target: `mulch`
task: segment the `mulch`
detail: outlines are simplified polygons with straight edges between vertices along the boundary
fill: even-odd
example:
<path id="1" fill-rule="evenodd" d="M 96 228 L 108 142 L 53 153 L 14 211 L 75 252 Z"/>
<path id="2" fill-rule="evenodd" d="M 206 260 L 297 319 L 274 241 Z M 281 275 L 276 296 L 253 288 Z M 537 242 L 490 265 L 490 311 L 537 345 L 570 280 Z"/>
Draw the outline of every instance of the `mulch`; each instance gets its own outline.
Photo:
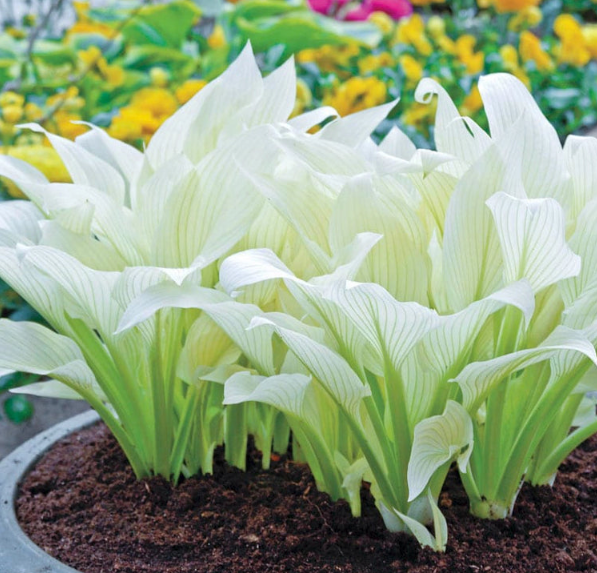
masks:
<path id="1" fill-rule="evenodd" d="M 213 475 L 185 479 L 175 489 L 162 477 L 136 481 L 121 451 L 106 427 L 100 424 L 69 436 L 49 451 L 22 484 L 16 508 L 23 529 L 40 547 L 60 560 L 85 573 L 438 573 L 442 572 L 549 573 L 597 572 L 597 436 L 586 442 L 563 465 L 553 488 L 523 486 L 512 518 L 498 521 L 482 521 L 469 516 L 467 499 L 455 473 L 451 471 L 440 500 L 449 528 L 448 549 L 443 555 L 419 547 L 410 536 L 386 532 L 369 493 L 363 490 L 363 517 L 353 518 L 345 502 L 332 502 L 328 496 L 317 491 L 307 468 L 284 457 L 272 463 L 271 471 L 262 471 L 258 451 L 250 450 L 247 473 L 227 466 L 219 451 Z"/>

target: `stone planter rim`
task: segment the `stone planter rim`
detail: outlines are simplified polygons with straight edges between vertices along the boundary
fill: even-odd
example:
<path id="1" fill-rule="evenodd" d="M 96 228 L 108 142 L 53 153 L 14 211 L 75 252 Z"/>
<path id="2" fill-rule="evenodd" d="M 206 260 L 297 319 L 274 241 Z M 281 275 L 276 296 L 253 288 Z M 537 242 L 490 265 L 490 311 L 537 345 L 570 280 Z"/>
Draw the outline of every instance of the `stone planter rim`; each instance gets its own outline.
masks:
<path id="1" fill-rule="evenodd" d="M 91 411 L 73 417 L 56 425 L 32 438 L 16 449 L 0 462 L 0 532 L 0 573 L 80 573 L 79 571 L 56 560 L 32 542 L 22 530 L 17 520 L 14 504 L 20 483 L 41 457 L 59 440 L 73 432 L 91 426 L 99 420 L 98 413 Z"/>

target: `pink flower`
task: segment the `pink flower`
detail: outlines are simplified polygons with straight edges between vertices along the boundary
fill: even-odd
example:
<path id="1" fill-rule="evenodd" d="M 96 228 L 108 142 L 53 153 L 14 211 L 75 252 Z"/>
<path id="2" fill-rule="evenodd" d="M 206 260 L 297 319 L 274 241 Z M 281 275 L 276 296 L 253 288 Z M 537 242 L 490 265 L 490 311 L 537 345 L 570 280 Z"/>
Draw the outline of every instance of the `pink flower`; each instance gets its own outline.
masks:
<path id="1" fill-rule="evenodd" d="M 408 0 L 364 0 L 358 7 L 350 11 L 345 15 L 344 19 L 348 21 L 364 21 L 374 12 L 379 11 L 385 13 L 395 20 L 412 14 L 413 10 L 412 6 Z M 309 2 L 325 2 L 328 0 L 309 0 Z"/>
<path id="2" fill-rule="evenodd" d="M 330 16 L 334 16 L 338 9 L 346 4 L 351 0 L 308 0 L 308 4 L 313 11 L 326 15 Z"/>
<path id="3" fill-rule="evenodd" d="M 379 11 L 384 12 L 394 19 L 397 20 L 413 13 L 413 8 L 408 0 L 371 0 L 372 11 Z"/>

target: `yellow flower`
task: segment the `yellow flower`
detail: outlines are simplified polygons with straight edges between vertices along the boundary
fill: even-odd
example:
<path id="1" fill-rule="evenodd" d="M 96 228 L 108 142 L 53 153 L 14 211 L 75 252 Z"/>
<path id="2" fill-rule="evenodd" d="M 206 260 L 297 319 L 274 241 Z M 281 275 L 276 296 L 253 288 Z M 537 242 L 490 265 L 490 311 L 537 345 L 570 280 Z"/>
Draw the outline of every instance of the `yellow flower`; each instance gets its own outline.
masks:
<path id="1" fill-rule="evenodd" d="M 291 116 L 292 117 L 299 115 L 304 112 L 306 108 L 310 106 L 312 102 L 312 94 L 310 89 L 306 82 L 300 78 L 297 78 L 296 88 L 296 96 L 295 105 L 292 111 Z"/>
<path id="2" fill-rule="evenodd" d="M 520 42 L 519 49 L 521 58 L 523 62 L 534 61 L 538 70 L 544 71 L 548 71 L 554 68 L 552 59 L 546 51 L 542 48 L 541 43 L 538 37 L 528 31 L 523 31 L 520 36 Z"/>
<path id="3" fill-rule="evenodd" d="M 13 38 L 18 40 L 23 39 L 27 36 L 26 32 L 20 29 L 16 28 L 12 26 L 6 26 L 4 30 L 7 34 Z"/>
<path id="4" fill-rule="evenodd" d="M 591 60 L 591 53 L 585 45 L 582 28 L 572 15 L 568 14 L 561 14 L 554 20 L 554 30 L 556 35 L 560 38 L 561 42 L 556 51 L 557 58 L 559 63 L 565 63 L 580 67 L 585 65 Z"/>
<path id="5" fill-rule="evenodd" d="M 4 107 L 10 105 L 23 106 L 25 99 L 23 95 L 16 93 L 12 91 L 7 91 L 0 94 L 0 107 Z"/>
<path id="6" fill-rule="evenodd" d="M 178 102 L 181 105 L 187 102 L 207 84 L 206 80 L 200 79 L 188 79 L 180 86 L 175 90 L 175 95 Z"/>
<path id="7" fill-rule="evenodd" d="M 431 104 L 413 103 L 401 116 L 401 121 L 408 125 L 419 127 L 424 124 L 428 124 L 435 114 L 436 106 L 436 100 L 435 98 Z"/>
<path id="8" fill-rule="evenodd" d="M 543 16 L 541 10 L 535 6 L 531 6 L 522 10 L 510 18 L 508 25 L 509 30 L 518 32 L 527 28 L 532 28 L 538 25 L 542 20 Z"/>
<path id="9" fill-rule="evenodd" d="M 20 121 L 23 115 L 23 109 L 21 106 L 14 104 L 2 107 L 2 117 L 6 122 L 11 124 L 15 124 Z"/>
<path id="10" fill-rule="evenodd" d="M 0 147 L 0 152 L 25 161 L 37 168 L 52 182 L 70 182 L 71 178 L 59 155 L 53 148 L 40 144 L 35 145 L 30 145 L 10 147 L 6 148 Z M 11 196 L 19 198 L 25 197 L 19 188 L 7 179 L 1 178 Z"/>
<path id="11" fill-rule="evenodd" d="M 160 67 L 153 67 L 149 70 L 151 83 L 155 87 L 162 88 L 167 86 L 169 81 L 169 75 L 167 71 Z"/>
<path id="12" fill-rule="evenodd" d="M 43 112 L 40 107 L 33 103 L 29 102 L 24 106 L 24 110 L 25 116 L 28 121 L 36 121 L 40 120 L 43 116 Z"/>
<path id="13" fill-rule="evenodd" d="M 443 18 L 436 15 L 432 15 L 429 19 L 427 23 L 427 29 L 431 37 L 435 39 L 445 35 L 445 22 Z"/>
<path id="14" fill-rule="evenodd" d="M 213 29 L 212 33 L 207 40 L 208 45 L 211 49 L 215 49 L 220 48 L 226 45 L 226 39 L 223 28 L 220 24 L 216 24 Z"/>
<path id="15" fill-rule="evenodd" d="M 472 88 L 470 93 L 466 97 L 460 107 L 460 111 L 462 115 L 472 116 L 478 111 L 482 108 L 483 104 L 479 90 L 476 83 Z"/>
<path id="16" fill-rule="evenodd" d="M 128 106 L 121 108 L 118 116 L 114 117 L 108 129 L 108 133 L 114 137 L 126 141 L 133 141 L 141 138 L 148 140 L 164 121 L 174 113 L 178 107 L 178 100 L 168 91 L 161 88 L 144 88 L 136 92 Z"/>
<path id="17" fill-rule="evenodd" d="M 100 49 L 96 46 L 92 45 L 86 50 L 78 51 L 79 58 L 87 70 L 94 70 L 99 73 L 104 80 L 112 87 L 119 87 L 125 82 L 125 73 L 123 67 L 108 64 Z"/>
<path id="18" fill-rule="evenodd" d="M 459 59 L 466 67 L 467 72 L 470 74 L 476 74 L 482 72 L 484 65 L 484 54 L 481 52 L 474 52 L 474 47 L 476 43 L 474 36 L 468 34 L 464 34 L 456 40 L 455 45 L 457 55 Z"/>
<path id="19" fill-rule="evenodd" d="M 88 14 L 90 7 L 90 2 L 83 0 L 74 0 L 72 3 L 74 9 L 78 20 L 82 21 L 86 21 L 88 18 Z"/>
<path id="20" fill-rule="evenodd" d="M 82 50 L 78 51 L 78 56 L 81 61 L 85 67 L 92 68 L 96 66 L 99 60 L 103 57 L 100 49 L 96 45 L 91 45 L 86 50 Z"/>
<path id="21" fill-rule="evenodd" d="M 376 11 L 371 13 L 367 20 L 377 26 L 384 36 L 388 36 L 393 32 L 394 28 L 394 21 L 387 13 Z"/>
<path id="22" fill-rule="evenodd" d="M 102 58 L 98 63 L 98 68 L 101 74 L 107 83 L 112 87 L 119 87 L 124 83 L 125 79 L 125 73 L 123 68 L 119 66 L 115 65 L 111 65 L 107 64 L 106 60 Z"/>
<path id="23" fill-rule="evenodd" d="M 4 136 L 5 137 L 11 137 L 15 135 L 16 133 L 16 129 L 14 125 L 15 124 L 5 122 L 1 118 L 0 120 L 0 135 Z"/>
<path id="24" fill-rule="evenodd" d="M 506 12 L 517 12 L 533 6 L 538 6 L 541 0 L 493 0 L 492 3 L 495 7 L 497 11 L 501 13 Z"/>
<path id="25" fill-rule="evenodd" d="M 391 54 L 387 52 L 383 52 L 379 54 L 369 54 L 361 58 L 357 62 L 360 74 L 364 75 L 375 71 L 385 67 L 392 67 L 394 64 L 394 60 Z"/>
<path id="26" fill-rule="evenodd" d="M 150 112 L 156 117 L 164 117 L 164 119 L 174 113 L 178 107 L 178 103 L 175 97 L 169 91 L 159 88 L 155 88 L 147 87 L 136 92 L 131 101 L 130 107 L 136 107 Z"/>
<path id="27" fill-rule="evenodd" d="M 404 72 L 407 79 L 412 83 L 416 83 L 422 78 L 423 74 L 423 68 L 419 62 L 409 55 L 405 55 L 399 58 L 399 62 Z"/>
<path id="28" fill-rule="evenodd" d="M 358 46 L 354 42 L 340 46 L 335 46 L 325 45 L 315 49 L 306 49 L 297 53 L 297 63 L 315 63 L 322 72 L 332 72 L 338 75 L 339 77 L 346 76 L 346 72 L 341 69 L 350 66 L 353 59 L 358 56 L 360 51 Z"/>
<path id="29" fill-rule="evenodd" d="M 121 110 L 121 114 L 113 119 L 111 124 L 108 129 L 108 133 L 113 137 L 122 141 L 134 141 L 143 137 L 143 126 L 136 118 L 124 117 L 122 114 L 124 110 Z M 130 115 L 126 111 L 124 115 Z"/>
<path id="30" fill-rule="evenodd" d="M 597 24 L 591 24 L 583 27 L 582 34 L 586 49 L 590 52 L 592 58 L 597 60 Z"/>
<path id="31" fill-rule="evenodd" d="M 422 55 L 427 56 L 431 55 L 433 48 L 425 34 L 425 25 L 420 15 L 414 13 L 410 18 L 399 20 L 394 37 L 394 42 L 411 45 Z"/>
<path id="32" fill-rule="evenodd" d="M 384 82 L 374 77 L 362 78 L 364 77 L 355 76 L 346 81 L 331 93 L 326 94 L 323 100 L 323 104 L 332 106 L 343 116 L 382 104 L 386 101 L 387 94 L 386 87 Z"/>
<path id="33" fill-rule="evenodd" d="M 530 81 L 525 71 L 520 66 L 518 52 L 514 46 L 507 44 L 498 49 L 503 61 L 505 70 L 511 73 L 519 79 L 530 89 Z"/>
<path id="34" fill-rule="evenodd" d="M 78 95 L 79 93 L 77 86 L 70 86 L 65 92 L 61 92 L 48 97 L 46 104 L 50 107 L 58 107 L 63 110 L 74 112 L 84 107 L 85 103 L 84 99 Z"/>
<path id="35" fill-rule="evenodd" d="M 73 140 L 78 136 L 86 132 L 89 129 L 84 125 L 73 123 L 73 121 L 81 121 L 81 117 L 79 114 L 73 113 L 63 108 L 61 108 L 54 113 L 52 117 L 52 123 L 55 127 L 55 131 L 64 137 Z"/>
<path id="36" fill-rule="evenodd" d="M 97 34 L 105 37 L 111 39 L 115 37 L 118 32 L 106 24 L 95 22 L 75 22 L 68 30 L 66 34 L 67 37 L 78 34 Z"/>

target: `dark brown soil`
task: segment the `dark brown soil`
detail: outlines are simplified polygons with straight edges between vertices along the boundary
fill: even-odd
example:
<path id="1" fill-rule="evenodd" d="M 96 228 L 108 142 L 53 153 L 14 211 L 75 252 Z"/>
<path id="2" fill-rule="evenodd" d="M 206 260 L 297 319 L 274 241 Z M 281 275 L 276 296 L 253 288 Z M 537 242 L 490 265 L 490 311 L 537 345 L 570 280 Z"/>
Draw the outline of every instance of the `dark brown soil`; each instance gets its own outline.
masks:
<path id="1" fill-rule="evenodd" d="M 188 479 L 174 489 L 160 477 L 137 482 L 107 428 L 101 425 L 70 436 L 49 452 L 26 480 L 16 507 L 24 529 L 47 552 L 85 573 L 333 573 L 428 573 L 491 572 L 516 573 L 597 572 L 597 437 L 586 443 L 565 463 L 553 489 L 523 487 L 513 518 L 497 522 L 475 520 L 468 514 L 467 501 L 456 474 L 451 473 L 441 500 L 449 525 L 449 543 L 445 555 L 422 549 L 407 535 L 387 533 L 368 494 L 363 495 L 363 518 L 353 519 L 346 503 L 332 503 L 326 495 L 317 492 L 306 468 L 284 459 L 274 463 L 271 472 L 261 471 L 257 453 L 252 453 L 247 474 L 228 467 L 220 459 L 214 476 Z"/>

